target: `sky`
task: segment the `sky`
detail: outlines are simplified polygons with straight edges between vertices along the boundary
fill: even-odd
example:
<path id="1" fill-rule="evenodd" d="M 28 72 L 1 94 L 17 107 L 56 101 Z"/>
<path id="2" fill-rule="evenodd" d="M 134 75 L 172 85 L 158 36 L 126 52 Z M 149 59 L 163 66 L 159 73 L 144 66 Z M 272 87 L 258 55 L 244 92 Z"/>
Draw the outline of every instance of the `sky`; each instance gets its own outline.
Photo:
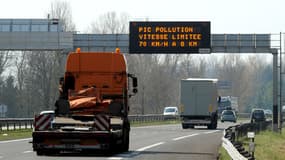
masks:
<path id="1" fill-rule="evenodd" d="M 71 7 L 73 20 L 76 26 L 76 30 L 80 33 L 86 33 L 91 23 L 98 19 L 99 16 L 108 12 L 127 13 L 132 21 L 142 21 L 146 20 L 151 21 L 211 21 L 211 33 L 276 33 L 285 32 L 285 0 L 172 0 L 174 1 L 166 0 L 83 0 L 65 0 Z M 51 3 L 57 0 L 1 0 L 0 18 L 46 18 Z"/>

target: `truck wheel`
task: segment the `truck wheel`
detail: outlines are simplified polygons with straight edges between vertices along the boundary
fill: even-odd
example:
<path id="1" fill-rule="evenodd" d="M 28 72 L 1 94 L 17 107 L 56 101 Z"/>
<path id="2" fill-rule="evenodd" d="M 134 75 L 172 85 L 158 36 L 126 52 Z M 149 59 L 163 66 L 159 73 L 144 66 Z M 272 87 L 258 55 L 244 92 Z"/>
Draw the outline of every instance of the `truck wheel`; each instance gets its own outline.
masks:
<path id="1" fill-rule="evenodd" d="M 217 123 L 212 123 L 206 126 L 208 127 L 206 128 L 211 129 L 216 129 L 217 127 Z"/>
<path id="2" fill-rule="evenodd" d="M 37 150 L 36 153 L 38 156 L 41 156 L 45 154 L 46 153 L 42 150 Z"/>
<path id="3" fill-rule="evenodd" d="M 188 125 L 190 126 L 188 127 L 193 129 L 194 127 L 194 125 Z"/>
<path id="4" fill-rule="evenodd" d="M 215 129 L 215 125 L 216 124 L 212 123 L 206 126 L 208 127 L 206 128 L 211 129 Z"/>
<path id="5" fill-rule="evenodd" d="M 55 155 L 60 153 L 60 150 L 54 150 L 40 149 L 42 150 L 37 150 L 36 152 L 38 156 L 47 155 Z"/>
<path id="6" fill-rule="evenodd" d="M 126 128 L 124 128 L 122 140 L 122 146 L 121 151 L 124 152 L 128 152 L 129 148 L 129 130 Z"/>
<path id="7" fill-rule="evenodd" d="M 218 122 L 214 123 L 214 125 L 213 129 L 217 129 L 217 123 Z"/>
<path id="8" fill-rule="evenodd" d="M 188 127 L 186 124 L 182 124 L 182 128 L 185 129 L 189 128 Z"/>

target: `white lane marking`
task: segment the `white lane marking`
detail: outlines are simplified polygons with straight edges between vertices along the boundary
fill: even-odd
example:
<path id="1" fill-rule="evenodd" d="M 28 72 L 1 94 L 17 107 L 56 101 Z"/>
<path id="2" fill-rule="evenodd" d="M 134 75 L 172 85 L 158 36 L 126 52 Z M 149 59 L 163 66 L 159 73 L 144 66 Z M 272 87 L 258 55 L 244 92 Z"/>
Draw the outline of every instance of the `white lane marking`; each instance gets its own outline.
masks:
<path id="1" fill-rule="evenodd" d="M 191 137 L 199 135 L 200 134 L 196 133 L 194 134 L 193 134 L 185 136 L 175 138 L 171 139 L 174 141 L 181 140 L 182 139 Z"/>
<path id="2" fill-rule="evenodd" d="M 166 142 L 158 142 L 160 143 L 155 143 L 155 144 L 144 147 L 138 149 L 135 151 L 139 152 L 152 148 L 163 144 Z"/>
<path id="3" fill-rule="evenodd" d="M 121 157 L 111 157 L 107 159 L 114 160 L 120 160 L 124 158 Z"/>
<path id="4" fill-rule="evenodd" d="M 118 157 L 111 157 L 107 159 L 114 160 L 120 160 L 124 158 L 122 157 L 130 157 L 140 154 L 140 152 L 141 152 L 148 149 L 164 144 L 166 142 L 160 142 L 158 143 L 157 143 L 144 147 L 138 149 L 133 152 L 125 154 L 120 154 L 116 156 Z"/>
<path id="5" fill-rule="evenodd" d="M 204 132 L 204 134 L 209 134 L 214 133 L 219 131 L 220 130 L 216 130 L 212 131 Z"/>
<path id="6" fill-rule="evenodd" d="M 144 126 L 132 127 L 130 128 L 138 129 L 151 128 L 161 128 L 170 127 L 173 126 L 171 127 L 175 126 L 174 127 L 178 125 L 174 124 L 168 124 L 170 125 L 166 124 L 168 125 L 156 125 Z"/>
<path id="7" fill-rule="evenodd" d="M 112 160 L 120 160 L 124 158 L 122 157 L 129 157 L 133 154 L 125 153 L 127 154 L 122 153 L 124 154 L 117 154 L 116 157 L 111 157 L 107 159 Z"/>
<path id="8" fill-rule="evenodd" d="M 14 142 L 18 142 L 25 141 L 32 140 L 32 138 L 27 138 L 25 139 L 19 139 L 6 141 L 0 141 L 0 144 L 10 143 Z"/>
<path id="9" fill-rule="evenodd" d="M 34 151 L 25 151 L 21 153 L 25 154 L 28 153 L 32 153 Z"/>

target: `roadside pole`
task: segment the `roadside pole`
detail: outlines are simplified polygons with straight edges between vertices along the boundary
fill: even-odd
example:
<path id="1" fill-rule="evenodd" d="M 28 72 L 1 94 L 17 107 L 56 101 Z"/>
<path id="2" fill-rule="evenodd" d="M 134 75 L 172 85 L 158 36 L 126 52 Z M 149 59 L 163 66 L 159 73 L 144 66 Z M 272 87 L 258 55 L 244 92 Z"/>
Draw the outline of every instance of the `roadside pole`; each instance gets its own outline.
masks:
<path id="1" fill-rule="evenodd" d="M 273 114 L 272 129 L 274 132 L 278 132 L 278 50 L 274 49 L 272 50 L 273 60 Z"/>

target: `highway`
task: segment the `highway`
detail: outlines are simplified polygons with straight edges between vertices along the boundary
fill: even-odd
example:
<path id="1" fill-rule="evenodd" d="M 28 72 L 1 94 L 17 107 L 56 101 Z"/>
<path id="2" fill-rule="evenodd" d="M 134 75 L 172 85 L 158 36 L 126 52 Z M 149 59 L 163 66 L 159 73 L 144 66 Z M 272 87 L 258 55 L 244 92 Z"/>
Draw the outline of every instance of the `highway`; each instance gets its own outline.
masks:
<path id="1" fill-rule="evenodd" d="M 74 159 L 79 160 L 92 160 L 96 159 L 113 160 L 129 159 L 148 160 L 182 159 L 201 160 L 213 160 L 217 159 L 218 153 L 218 149 L 221 144 L 221 139 L 224 129 L 234 123 L 219 123 L 217 130 L 210 130 L 201 127 L 193 129 L 187 129 L 183 130 L 180 124 L 166 125 L 156 126 L 134 127 L 131 128 L 130 147 L 130 151 L 113 155 L 91 155 L 73 154 L 67 153 L 59 155 L 47 156 L 38 156 L 32 150 L 31 138 L 12 141 L 4 141 L 0 142 L 0 160 L 41 160 L 62 159 L 66 159 L 70 160 Z"/>

